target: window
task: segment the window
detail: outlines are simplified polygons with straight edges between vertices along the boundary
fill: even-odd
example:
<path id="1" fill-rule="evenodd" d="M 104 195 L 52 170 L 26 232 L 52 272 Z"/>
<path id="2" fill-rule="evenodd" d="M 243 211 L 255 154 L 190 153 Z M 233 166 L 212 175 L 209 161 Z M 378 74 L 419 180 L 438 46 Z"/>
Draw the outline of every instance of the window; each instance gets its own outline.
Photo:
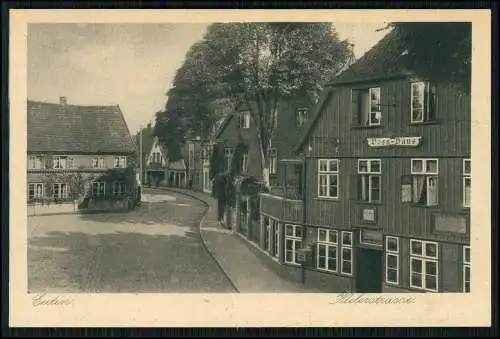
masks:
<path id="1" fill-rule="evenodd" d="M 397 285 L 399 284 L 399 272 L 400 268 L 399 263 L 399 237 L 388 236 L 386 237 L 385 260 L 385 277 L 386 283 Z"/>
<path id="2" fill-rule="evenodd" d="M 463 164 L 463 206 L 466 207 L 470 207 L 471 195 L 471 160 L 469 159 L 464 159 Z"/>
<path id="3" fill-rule="evenodd" d="M 92 167 L 95 168 L 105 168 L 104 158 L 102 157 L 95 157 L 92 162 Z"/>
<path id="4" fill-rule="evenodd" d="M 53 186 L 53 198 L 58 199 L 64 199 L 68 198 L 68 189 L 67 184 L 61 183 L 55 183 Z"/>
<path id="5" fill-rule="evenodd" d="M 194 143 L 190 142 L 188 146 L 188 167 L 191 168 L 194 166 L 194 155 L 195 157 L 194 150 Z"/>
<path id="6" fill-rule="evenodd" d="M 324 229 L 319 228 L 318 231 L 317 254 L 317 268 L 320 269 L 335 272 L 337 272 L 338 266 L 338 231 L 334 230 Z"/>
<path id="7" fill-rule="evenodd" d="M 117 168 L 125 168 L 126 166 L 126 157 L 124 156 L 115 156 L 114 161 L 114 167 Z"/>
<path id="8" fill-rule="evenodd" d="M 434 242 L 425 241 L 410 239 L 410 287 L 430 291 L 438 291 L 438 244 Z"/>
<path id="9" fill-rule="evenodd" d="M 373 202 L 379 202 L 381 199 L 381 160 L 358 159 L 358 164 L 359 188 L 359 197 L 362 201 Z"/>
<path id="10" fill-rule="evenodd" d="M 233 153 L 233 149 L 229 147 L 226 147 L 224 151 L 225 162 L 226 168 L 224 169 L 228 170 L 230 169 Z"/>
<path id="11" fill-rule="evenodd" d="M 296 112 L 296 125 L 297 127 L 301 127 L 307 122 L 308 118 L 308 113 L 309 113 L 307 108 L 298 108 Z"/>
<path id="12" fill-rule="evenodd" d="M 210 145 L 205 145 L 202 150 L 202 154 L 203 164 L 208 166 L 210 163 L 210 159 L 212 152 L 212 146 Z"/>
<path id="13" fill-rule="evenodd" d="M 411 159 L 411 177 L 404 177 L 402 185 L 402 202 L 411 202 L 428 206 L 434 206 L 438 205 L 438 159 Z"/>
<path id="14" fill-rule="evenodd" d="M 239 128 L 242 129 L 248 129 L 250 126 L 250 112 L 248 111 L 243 111 L 245 112 L 240 112 L 239 117 Z"/>
<path id="15" fill-rule="evenodd" d="M 115 182 L 113 185 L 113 195 L 117 196 L 120 195 L 124 195 L 126 192 L 126 183 L 120 182 Z"/>
<path id="16" fill-rule="evenodd" d="M 277 128 L 278 124 L 278 110 L 277 108 L 271 111 L 270 119 L 270 123 L 273 128 Z"/>
<path id="17" fill-rule="evenodd" d="M 276 174 L 277 172 L 277 149 L 275 148 L 270 148 L 269 151 L 269 173 L 272 174 Z"/>
<path id="18" fill-rule="evenodd" d="M 427 82 L 420 82 L 411 82 L 411 123 L 420 123 L 431 120 L 434 108 L 435 96 L 435 91 L 434 87 Z"/>
<path id="19" fill-rule="evenodd" d="M 285 224 L 285 262 L 290 263 L 297 264 L 297 252 L 301 247 L 303 234 L 302 233 L 302 227 L 295 225 Z"/>
<path id="20" fill-rule="evenodd" d="M 271 224 L 273 235 L 272 244 L 273 242 L 272 255 L 273 257 L 278 258 L 279 258 L 280 245 L 280 241 L 279 224 L 276 220 L 271 220 Z"/>
<path id="21" fill-rule="evenodd" d="M 28 200 L 30 201 L 34 199 L 41 198 L 43 197 L 43 184 L 41 183 L 31 183 L 29 184 L 28 185 Z"/>
<path id="22" fill-rule="evenodd" d="M 263 216 L 262 215 L 262 220 L 264 227 L 264 248 L 269 254 L 271 251 L 271 221 L 269 217 Z"/>
<path id="23" fill-rule="evenodd" d="M 92 196 L 104 196 L 105 194 L 105 183 L 103 182 L 92 182 Z"/>
<path id="24" fill-rule="evenodd" d="M 248 169 L 248 152 L 246 151 L 242 154 L 241 165 L 241 171 L 242 173 L 246 173 Z"/>
<path id="25" fill-rule="evenodd" d="M 470 246 L 464 246 L 463 249 L 463 292 L 468 293 L 470 292 Z"/>
<path id="26" fill-rule="evenodd" d="M 341 243 L 342 247 L 341 250 L 341 273 L 348 275 L 352 275 L 352 263 L 353 259 L 352 256 L 353 252 L 352 248 L 353 238 L 353 233 L 346 231 L 342 231 L 342 236 Z"/>
<path id="27" fill-rule="evenodd" d="M 53 168 L 56 169 L 70 169 L 74 168 L 74 162 L 72 157 L 66 156 L 54 156 L 53 159 Z"/>
<path id="28" fill-rule="evenodd" d="M 380 88 L 357 89 L 353 89 L 351 92 L 351 106 L 353 118 L 353 124 L 359 126 L 377 126 L 381 124 L 382 117 L 381 104 L 381 93 Z"/>
<path id="29" fill-rule="evenodd" d="M 325 198 L 338 198 L 339 196 L 338 177 L 339 179 L 339 160 L 335 159 L 321 159 L 317 162 L 319 163 L 318 174 L 318 197 Z"/>
<path id="30" fill-rule="evenodd" d="M 28 169 L 41 169 L 44 167 L 43 164 L 43 160 L 42 156 L 29 156 L 28 167 Z"/>

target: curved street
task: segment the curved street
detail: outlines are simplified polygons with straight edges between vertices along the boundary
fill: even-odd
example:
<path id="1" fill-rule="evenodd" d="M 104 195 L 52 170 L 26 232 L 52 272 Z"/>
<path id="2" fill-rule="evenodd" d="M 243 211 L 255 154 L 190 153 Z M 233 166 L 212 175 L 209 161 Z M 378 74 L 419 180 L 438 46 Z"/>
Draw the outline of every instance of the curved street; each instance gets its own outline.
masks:
<path id="1" fill-rule="evenodd" d="M 28 292 L 97 292 L 108 293 L 125 292 L 132 293 L 155 292 L 189 292 L 193 293 L 216 292 L 235 292 L 228 279 L 205 249 L 200 236 L 199 223 L 206 209 L 205 205 L 194 199 L 180 194 L 163 191 L 145 189 L 142 206 L 131 212 L 87 215 L 61 215 L 28 217 Z"/>

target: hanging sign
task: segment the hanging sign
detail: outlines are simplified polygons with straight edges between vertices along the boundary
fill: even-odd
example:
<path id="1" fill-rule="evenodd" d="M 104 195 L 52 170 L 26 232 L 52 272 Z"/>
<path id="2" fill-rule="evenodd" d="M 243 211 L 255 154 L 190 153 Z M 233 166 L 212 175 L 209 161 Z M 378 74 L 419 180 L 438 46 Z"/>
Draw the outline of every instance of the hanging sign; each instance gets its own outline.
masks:
<path id="1" fill-rule="evenodd" d="M 383 147 L 394 146 L 411 147 L 415 147 L 420 145 L 422 137 L 396 137 L 392 138 L 367 138 L 368 145 L 371 147 Z"/>

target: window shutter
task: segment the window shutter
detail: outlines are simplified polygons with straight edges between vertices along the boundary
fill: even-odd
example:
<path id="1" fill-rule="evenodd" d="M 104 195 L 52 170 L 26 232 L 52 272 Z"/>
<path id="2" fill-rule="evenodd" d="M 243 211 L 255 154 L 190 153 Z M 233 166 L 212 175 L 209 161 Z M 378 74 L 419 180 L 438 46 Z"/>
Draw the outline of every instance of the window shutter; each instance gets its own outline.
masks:
<path id="1" fill-rule="evenodd" d="M 356 174 L 351 174 L 349 178 L 349 199 L 352 200 L 359 200 L 359 185 L 358 180 L 359 182 L 359 176 Z"/>
<path id="2" fill-rule="evenodd" d="M 412 201 L 412 176 L 410 175 L 403 175 L 401 178 L 401 202 L 406 203 L 411 203 Z"/>
<path id="3" fill-rule="evenodd" d="M 431 121 L 435 119 L 436 117 L 436 88 L 435 84 L 431 83 L 427 83 L 427 88 L 428 86 L 426 93 L 428 97 L 426 101 L 427 105 L 426 109 L 427 111 L 427 120 Z"/>
<path id="4" fill-rule="evenodd" d="M 359 118 L 359 92 L 360 91 L 352 89 L 354 90 L 351 90 L 351 126 L 359 126 L 360 123 Z"/>

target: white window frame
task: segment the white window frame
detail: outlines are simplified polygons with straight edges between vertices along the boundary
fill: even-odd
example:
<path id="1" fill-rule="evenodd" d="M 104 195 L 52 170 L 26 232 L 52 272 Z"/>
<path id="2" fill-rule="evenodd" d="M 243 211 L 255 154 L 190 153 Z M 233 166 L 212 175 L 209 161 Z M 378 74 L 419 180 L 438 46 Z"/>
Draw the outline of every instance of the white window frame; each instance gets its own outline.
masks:
<path id="1" fill-rule="evenodd" d="M 318 228 L 317 244 L 316 257 L 316 268 L 323 271 L 334 272 L 338 272 L 339 268 L 339 249 L 338 242 L 339 233 L 337 230 L 321 228 Z M 329 266 L 329 262 L 330 258 L 329 256 L 331 247 L 335 248 L 336 252 L 335 265 L 335 269 L 331 269 Z M 325 267 L 320 267 L 320 246 L 324 246 L 325 251 L 324 255 L 325 261 Z M 320 231 L 324 231 L 326 236 L 326 240 L 320 239 Z M 330 241 L 330 234 L 335 234 L 335 242 Z"/>
<path id="2" fill-rule="evenodd" d="M 272 128 L 277 128 L 278 126 L 278 108 L 275 108 L 275 109 L 271 111 L 270 120 L 271 120 L 271 124 Z"/>
<path id="3" fill-rule="evenodd" d="M 462 259 L 463 265 L 462 282 L 463 292 L 466 293 L 470 293 L 470 269 L 471 264 L 470 255 L 470 246 L 463 246 L 463 261 Z M 469 280 L 466 280 L 466 270 L 468 270 L 469 272 Z M 466 287 L 466 282 L 468 282 L 469 286 L 469 290 L 467 292 Z M 466 254 L 467 250 L 469 253 L 469 260 L 466 260 L 467 256 Z"/>
<path id="4" fill-rule="evenodd" d="M 272 239 L 272 257 L 273 257 L 279 260 L 280 256 L 280 238 L 279 223 L 278 221 L 271 218 L 270 217 L 270 222 L 271 222 L 273 238 Z"/>
<path id="5" fill-rule="evenodd" d="M 263 233 L 265 237 L 264 240 L 264 249 L 269 255 L 271 252 L 271 234 L 272 236 L 271 229 L 271 218 L 268 217 L 264 215 L 261 215 L 261 222 L 263 226 Z"/>
<path id="6" fill-rule="evenodd" d="M 391 236 L 386 236 L 385 247 L 385 283 L 393 285 L 399 285 L 400 275 L 400 246 L 399 237 Z M 390 267 L 388 266 L 389 261 L 389 257 L 396 257 L 396 268 Z M 389 270 L 396 270 L 396 281 L 389 280 Z M 393 250 L 389 249 L 389 240 L 395 240 L 397 249 Z"/>
<path id="7" fill-rule="evenodd" d="M 361 179 L 361 177 L 367 177 L 368 185 L 368 199 L 364 200 L 362 196 L 358 199 L 367 202 L 378 202 L 382 201 L 382 163 L 381 159 L 358 159 L 358 175 Z M 379 177 L 379 200 L 373 200 L 372 196 L 373 182 L 373 177 Z M 367 167 L 366 171 L 361 171 L 360 166 L 361 162 L 367 162 Z M 379 169 L 378 171 L 372 170 L 372 163 L 378 163 Z M 360 187 L 361 191 L 363 192 L 363 187 Z M 363 182 L 363 179 L 360 181 Z"/>
<path id="8" fill-rule="evenodd" d="M 353 240 L 354 242 L 353 232 L 349 231 L 342 231 L 341 234 L 341 262 L 340 273 L 344 275 L 351 276 L 353 275 Z M 345 260 L 344 257 L 344 249 L 349 250 L 350 252 L 350 260 Z M 349 262 L 350 264 L 350 272 L 344 272 L 344 266 L 345 262 Z M 350 244 L 348 244 L 344 243 L 344 234 L 345 234 L 349 235 L 350 239 Z"/>
<path id="9" fill-rule="evenodd" d="M 425 176 L 426 185 L 427 189 L 426 194 L 426 206 L 439 206 L 439 158 L 411 158 L 412 193 L 412 200 L 414 203 L 413 181 L 413 177 L 418 175 L 419 176 Z M 429 191 L 429 187 L 433 179 L 435 179 L 436 185 L 435 190 L 436 188 L 436 204 L 429 205 L 429 198 L 430 194 Z M 436 162 L 436 171 L 427 171 L 427 162 L 434 161 Z M 417 172 L 414 168 L 414 162 L 421 161 L 422 163 L 422 170 Z"/>
<path id="10" fill-rule="evenodd" d="M 54 155 L 53 158 L 53 169 L 63 170 L 66 169 L 73 169 L 74 167 L 74 161 L 73 157 L 65 155 Z M 57 162 L 56 163 L 56 159 L 59 160 L 59 166 L 56 166 Z"/>
<path id="11" fill-rule="evenodd" d="M 470 208 L 470 202 L 472 191 L 471 185 L 472 181 L 472 174 L 471 159 L 464 159 L 463 162 L 463 176 L 462 185 L 463 191 L 462 189 L 463 197 L 462 201 L 463 203 L 463 207 L 468 208 Z M 469 191 L 470 189 L 469 201 L 466 201 L 466 182 L 469 181 Z M 470 172 L 468 173 L 467 174 L 466 168 L 466 164 L 469 163 Z"/>
<path id="12" fill-rule="evenodd" d="M 93 181 L 91 184 L 91 189 L 92 195 L 93 197 L 100 196 L 105 196 L 106 194 L 106 182 Z M 97 186 L 97 194 L 94 194 L 94 186 Z M 102 194 L 100 188 L 102 187 L 103 188 L 102 192 Z"/>
<path id="13" fill-rule="evenodd" d="M 428 121 L 429 99 L 429 83 L 425 81 L 416 81 L 410 83 L 410 105 L 411 123 L 422 123 Z M 414 119 L 414 110 L 418 109 L 413 107 L 413 98 L 415 97 L 414 92 L 414 87 L 419 85 L 424 87 L 422 93 L 423 97 L 421 101 L 423 106 L 421 109 L 422 110 L 421 119 L 419 120 Z M 425 97 L 427 93 L 427 98 Z"/>
<path id="14" fill-rule="evenodd" d="M 239 114 L 239 128 L 242 129 L 249 129 L 250 127 L 250 111 L 241 111 Z"/>
<path id="15" fill-rule="evenodd" d="M 246 173 L 248 170 L 248 152 L 244 151 L 242 155 L 241 170 L 242 173 Z"/>
<path id="16" fill-rule="evenodd" d="M 29 183 L 28 186 L 28 200 L 30 200 L 30 195 L 29 196 L 30 186 L 34 187 L 33 188 L 33 196 L 31 199 L 36 199 L 45 197 L 44 196 L 44 188 L 45 188 L 43 183 L 39 183 L 39 182 L 37 183 Z M 38 190 L 37 191 L 37 187 L 41 187 L 40 191 L 40 195 L 37 194 Z"/>
<path id="17" fill-rule="evenodd" d="M 225 147 L 224 150 L 224 157 L 225 161 L 226 169 L 230 169 L 233 155 L 233 149 L 230 147 Z"/>
<path id="18" fill-rule="evenodd" d="M 269 173 L 272 174 L 276 174 L 277 172 L 277 158 L 278 160 L 277 153 L 277 149 L 273 147 L 269 149 Z"/>
<path id="19" fill-rule="evenodd" d="M 368 122 L 368 126 L 380 126 L 382 122 L 381 98 L 381 91 L 380 87 L 371 87 L 373 88 L 369 88 L 369 103 Z M 378 101 L 378 110 L 374 111 L 372 111 L 372 91 L 375 91 L 373 90 L 378 90 L 379 94 Z M 372 122 L 372 116 L 377 117 L 378 113 L 378 118 L 377 118 L 378 122 Z"/>
<path id="20" fill-rule="evenodd" d="M 126 156 L 115 156 L 114 159 L 114 168 L 126 168 Z"/>
<path id="21" fill-rule="evenodd" d="M 43 157 L 38 155 L 29 155 L 28 165 L 28 169 L 43 169 Z"/>
<path id="22" fill-rule="evenodd" d="M 113 185 L 113 196 L 117 196 L 124 195 L 126 192 L 126 187 L 127 187 L 125 182 L 114 182 Z"/>
<path id="23" fill-rule="evenodd" d="M 65 183 L 54 183 L 53 185 L 52 198 L 57 199 L 67 199 L 69 195 L 68 194 L 68 185 Z M 58 188 L 58 193 L 56 197 L 56 194 L 56 185 Z"/>
<path id="24" fill-rule="evenodd" d="M 294 264 L 299 264 L 297 261 L 297 251 L 302 248 L 302 244 L 303 240 L 302 236 L 297 236 L 297 229 L 300 229 L 303 233 L 303 227 L 299 225 L 289 224 L 284 224 L 284 232 L 285 248 L 284 259 L 285 263 Z M 291 241 L 293 245 L 292 246 L 292 260 L 287 260 L 287 241 Z M 292 235 L 287 235 L 287 227 L 292 227 Z"/>
<path id="25" fill-rule="evenodd" d="M 104 157 L 94 157 L 92 161 L 92 168 L 97 169 L 101 169 L 105 168 L 105 166 Z"/>
<path id="26" fill-rule="evenodd" d="M 437 242 L 421 240 L 417 239 L 410 239 L 410 272 L 409 270 L 410 279 L 409 283 L 411 288 L 433 292 L 439 292 L 439 245 Z M 432 262 L 436 264 L 436 273 L 435 277 L 436 281 L 436 289 L 427 288 L 426 285 L 427 278 L 426 265 L 427 262 Z M 417 286 L 412 284 L 413 268 L 413 260 L 411 259 L 420 260 L 421 264 L 422 272 L 421 272 L 422 286 Z M 428 244 L 436 246 L 436 256 L 434 257 L 428 256 L 426 252 L 426 246 Z M 420 243 L 422 247 L 422 254 L 414 254 L 412 250 L 413 250 L 413 243 Z"/>
<path id="27" fill-rule="evenodd" d="M 340 159 L 318 159 L 318 189 L 317 193 L 319 198 L 324 199 L 339 199 L 340 194 L 339 175 Z M 337 183 L 337 192 L 336 196 L 330 196 L 330 180 L 331 176 L 335 176 Z M 326 176 L 326 195 L 321 195 L 321 187 L 325 185 L 321 185 L 321 178 Z M 330 171 L 330 165 L 332 162 L 337 164 L 336 171 Z M 326 170 L 321 170 L 321 164 L 326 161 Z"/>
<path id="28" fill-rule="evenodd" d="M 302 127 L 305 125 L 309 118 L 309 109 L 304 107 L 303 107 L 296 109 L 296 127 Z"/>

